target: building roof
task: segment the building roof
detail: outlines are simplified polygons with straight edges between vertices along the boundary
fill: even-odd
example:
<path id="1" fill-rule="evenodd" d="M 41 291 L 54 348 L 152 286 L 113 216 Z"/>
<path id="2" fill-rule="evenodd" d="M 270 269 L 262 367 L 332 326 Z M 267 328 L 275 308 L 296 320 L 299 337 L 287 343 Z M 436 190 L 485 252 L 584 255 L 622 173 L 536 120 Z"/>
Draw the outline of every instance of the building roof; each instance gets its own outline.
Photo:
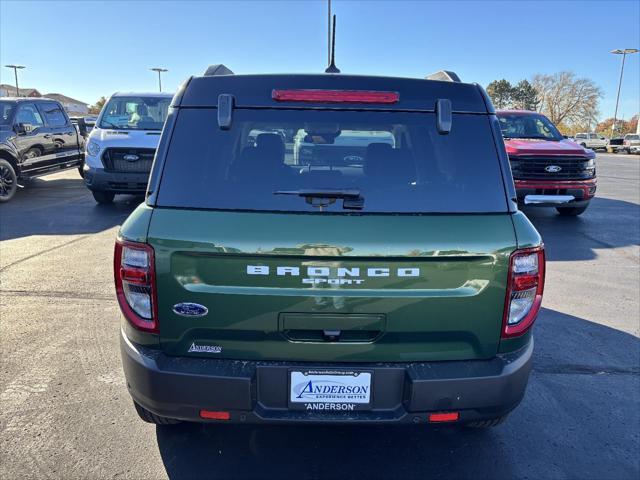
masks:
<path id="1" fill-rule="evenodd" d="M 89 106 L 87 105 L 90 105 L 86 102 L 81 101 L 58 93 L 49 93 L 43 96 L 54 99 L 59 101 L 62 103 L 80 104 Z"/>
<path id="2" fill-rule="evenodd" d="M 16 96 L 16 90 L 15 86 L 7 84 L 0 84 L 0 89 L 6 90 L 9 96 Z M 28 96 L 35 92 L 39 96 L 41 96 L 40 92 L 34 88 L 24 88 L 20 87 L 19 89 L 21 96 Z"/>

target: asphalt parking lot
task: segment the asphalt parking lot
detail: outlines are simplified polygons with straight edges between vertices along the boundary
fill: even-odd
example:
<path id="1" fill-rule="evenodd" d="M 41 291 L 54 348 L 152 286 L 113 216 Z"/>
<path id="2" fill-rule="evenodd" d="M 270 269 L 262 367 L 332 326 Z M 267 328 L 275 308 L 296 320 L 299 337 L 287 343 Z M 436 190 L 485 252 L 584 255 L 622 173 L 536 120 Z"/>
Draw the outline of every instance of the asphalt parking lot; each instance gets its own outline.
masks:
<path id="1" fill-rule="evenodd" d="M 640 478 L 640 167 L 640 155 L 598 155 L 599 191 L 589 210 L 580 218 L 563 218 L 548 210 L 526 211 L 546 242 L 548 265 L 545 299 L 535 330 L 536 346 L 534 368 L 525 400 L 504 425 L 489 431 L 420 428 L 227 426 L 186 424 L 175 427 L 156 427 L 139 421 L 125 387 L 118 349 L 119 316 L 112 283 L 112 250 L 116 229 L 142 199 L 117 196 L 115 206 L 96 206 L 75 169 L 32 181 L 10 203 L 0 205 L 0 479 L 29 478 L 290 478 L 305 479 L 354 478 L 632 479 Z"/>

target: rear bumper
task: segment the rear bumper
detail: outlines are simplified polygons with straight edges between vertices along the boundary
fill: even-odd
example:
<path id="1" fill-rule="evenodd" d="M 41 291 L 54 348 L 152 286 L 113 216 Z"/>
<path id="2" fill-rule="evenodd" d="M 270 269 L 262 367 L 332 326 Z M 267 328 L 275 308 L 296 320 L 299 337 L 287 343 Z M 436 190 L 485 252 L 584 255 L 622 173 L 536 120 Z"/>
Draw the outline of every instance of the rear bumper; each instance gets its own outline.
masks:
<path id="1" fill-rule="evenodd" d="M 499 355 L 489 360 L 416 363 L 360 364 L 317 364 L 267 361 L 251 362 L 202 358 L 170 357 L 157 350 L 131 343 L 123 332 L 121 338 L 121 353 L 128 389 L 135 402 L 157 415 L 189 421 L 205 421 L 198 416 L 201 409 L 230 412 L 230 423 L 369 423 L 374 424 L 427 422 L 428 412 L 460 412 L 460 423 L 498 417 L 507 413 L 518 405 L 524 396 L 532 362 L 533 340 L 517 352 Z M 289 384 L 289 373 L 292 368 L 313 369 L 334 369 L 342 367 L 354 370 L 365 369 L 372 372 L 372 410 L 350 412 L 289 410 L 287 403 Z"/>
<path id="2" fill-rule="evenodd" d="M 586 205 L 595 195 L 597 187 L 597 178 L 586 180 L 573 180 L 561 181 L 539 180 L 522 180 L 514 179 L 518 202 L 525 205 L 525 197 L 528 195 L 541 195 L 560 198 L 572 195 L 573 199 L 568 202 L 563 202 L 562 206 L 580 207 Z M 551 201 L 547 203 L 539 203 L 534 206 L 559 206 L 558 202 Z"/>
<path id="3" fill-rule="evenodd" d="M 138 194 L 145 193 L 149 177 L 149 173 L 130 173 L 110 172 L 100 168 L 91 167 L 85 164 L 84 171 L 85 174 L 84 178 L 86 186 L 93 191 L 100 191 L 109 192 L 117 194 Z"/>

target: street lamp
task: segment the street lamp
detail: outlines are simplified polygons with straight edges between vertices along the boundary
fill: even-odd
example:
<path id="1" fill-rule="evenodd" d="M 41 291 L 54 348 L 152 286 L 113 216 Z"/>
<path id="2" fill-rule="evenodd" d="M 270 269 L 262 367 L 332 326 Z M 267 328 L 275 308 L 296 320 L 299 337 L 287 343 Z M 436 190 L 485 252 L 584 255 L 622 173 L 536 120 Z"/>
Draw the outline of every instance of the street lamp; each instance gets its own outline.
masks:
<path id="1" fill-rule="evenodd" d="M 619 100 L 620 93 L 626 55 L 636 53 L 640 50 L 632 48 L 627 49 L 620 49 L 612 50 L 610 53 L 618 55 L 622 55 L 622 63 L 617 94 L 615 110 L 613 122 L 611 129 L 611 137 L 613 138 L 615 133 L 615 129 L 617 120 L 617 115 Z"/>
<path id="2" fill-rule="evenodd" d="M 159 87 L 159 91 L 162 92 L 161 75 L 161 73 L 167 72 L 169 70 L 168 69 L 156 67 L 149 69 L 152 71 L 156 71 L 158 74 Z"/>
<path id="3" fill-rule="evenodd" d="M 5 65 L 5 67 L 14 69 L 15 82 L 16 88 L 16 97 L 19 97 L 19 90 L 18 81 L 17 70 L 26 68 L 25 66 L 21 65 L 15 65 L 11 64 L 9 65 Z"/>

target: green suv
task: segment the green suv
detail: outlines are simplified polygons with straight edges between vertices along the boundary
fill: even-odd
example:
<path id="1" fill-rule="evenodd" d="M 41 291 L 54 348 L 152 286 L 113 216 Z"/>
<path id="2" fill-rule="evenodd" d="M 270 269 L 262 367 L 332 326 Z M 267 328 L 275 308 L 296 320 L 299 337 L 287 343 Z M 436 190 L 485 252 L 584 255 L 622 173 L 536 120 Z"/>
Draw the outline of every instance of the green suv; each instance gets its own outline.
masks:
<path id="1" fill-rule="evenodd" d="M 249 423 L 455 423 L 481 427 L 497 425 L 523 398 L 531 367 L 533 344 L 531 330 L 542 300 L 545 260 L 540 235 L 517 208 L 516 195 L 499 123 L 487 95 L 479 85 L 451 81 L 329 74 L 307 75 L 234 75 L 222 67 L 223 74 L 189 78 L 174 97 L 154 161 L 145 202 L 134 211 L 121 228 L 115 247 L 115 284 L 122 315 L 121 351 L 128 388 L 142 420 L 162 424 L 190 421 Z"/>

